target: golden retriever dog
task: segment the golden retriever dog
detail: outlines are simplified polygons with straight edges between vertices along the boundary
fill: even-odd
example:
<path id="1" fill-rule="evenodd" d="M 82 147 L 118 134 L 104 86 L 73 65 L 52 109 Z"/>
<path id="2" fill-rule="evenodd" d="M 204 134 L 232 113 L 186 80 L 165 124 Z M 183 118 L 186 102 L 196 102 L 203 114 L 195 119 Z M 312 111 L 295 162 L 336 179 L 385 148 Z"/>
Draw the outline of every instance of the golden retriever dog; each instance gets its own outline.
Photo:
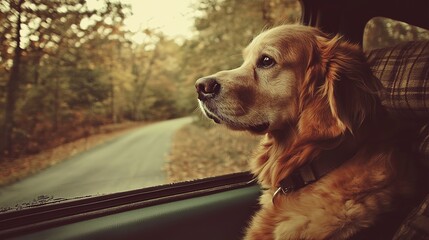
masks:
<path id="1" fill-rule="evenodd" d="M 372 74 L 365 57 L 359 47 L 344 40 L 339 36 L 330 36 L 315 28 L 297 25 L 282 25 L 263 32 L 255 38 L 243 51 L 244 62 L 240 67 L 198 79 L 196 85 L 200 107 L 207 117 L 234 130 L 246 130 L 258 134 L 265 134 L 261 144 L 250 164 L 251 169 L 264 190 L 260 200 L 261 209 L 254 216 L 246 232 L 245 239 L 263 240 L 268 239 L 348 239 L 360 231 L 374 225 L 380 216 L 395 209 L 397 201 L 412 194 L 414 188 L 408 179 L 413 170 L 407 166 L 407 159 L 397 146 L 400 142 L 394 132 L 395 127 L 381 105 L 378 95 L 382 88 L 380 83 Z"/>

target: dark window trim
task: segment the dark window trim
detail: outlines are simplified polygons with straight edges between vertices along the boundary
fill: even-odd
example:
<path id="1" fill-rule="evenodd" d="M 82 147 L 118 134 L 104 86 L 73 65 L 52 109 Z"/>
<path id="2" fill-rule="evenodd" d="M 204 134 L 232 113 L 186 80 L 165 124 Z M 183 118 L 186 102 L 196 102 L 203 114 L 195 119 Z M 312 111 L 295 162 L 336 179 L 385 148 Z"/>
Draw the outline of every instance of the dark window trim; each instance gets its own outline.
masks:
<path id="1" fill-rule="evenodd" d="M 361 43 L 363 38 L 364 29 L 367 22 L 374 17 L 384 17 L 389 18 L 423 28 L 429 29 L 429 19 L 428 15 L 429 1 L 425 0 L 411 0 L 405 3 L 403 0 L 363 0 L 355 1 L 333 0 L 300 0 L 303 9 L 301 21 L 303 24 L 319 28 L 326 32 L 335 34 L 339 33 L 343 35 L 349 40 L 356 43 Z"/>
<path id="2" fill-rule="evenodd" d="M 75 200 L 68 200 L 64 202 L 43 205 L 31 207 L 25 209 L 5 212 L 0 214 L 0 238 L 10 237 L 22 235 L 54 227 L 99 217 L 131 210 L 195 197 L 208 195 L 220 192 L 251 186 L 257 184 L 253 180 L 253 175 L 248 172 L 240 172 L 221 176 L 152 187 L 118 193 Z"/>

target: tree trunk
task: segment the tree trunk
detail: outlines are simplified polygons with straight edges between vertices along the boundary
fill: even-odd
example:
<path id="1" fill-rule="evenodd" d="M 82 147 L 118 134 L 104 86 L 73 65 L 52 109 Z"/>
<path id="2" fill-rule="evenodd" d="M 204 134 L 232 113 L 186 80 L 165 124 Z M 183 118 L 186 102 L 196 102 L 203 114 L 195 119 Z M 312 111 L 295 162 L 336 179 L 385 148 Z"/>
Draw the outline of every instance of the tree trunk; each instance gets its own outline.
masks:
<path id="1" fill-rule="evenodd" d="M 52 122 L 52 130 L 53 132 L 57 132 L 58 130 L 59 123 L 60 99 L 60 91 L 59 80 L 57 76 L 54 81 L 55 81 L 54 100 L 54 112 Z"/>
<path id="2" fill-rule="evenodd" d="M 16 7 L 17 17 L 16 32 L 16 36 L 14 53 L 13 62 L 6 89 L 6 98 L 4 116 L 4 120 L 1 133 L 0 131 L 0 159 L 3 158 L 5 153 L 11 151 L 12 147 L 12 133 L 14 126 L 14 115 L 16 104 L 18 89 L 19 89 L 20 71 L 21 60 L 22 50 L 20 47 L 20 38 L 22 10 L 22 5 L 24 0 L 19 0 Z"/>
<path id="3" fill-rule="evenodd" d="M 146 88 L 147 83 L 150 78 L 152 74 L 152 68 L 155 62 L 157 55 L 158 50 L 158 46 L 156 46 L 153 53 L 148 65 L 145 70 L 143 79 L 140 84 L 139 78 L 140 74 L 138 74 L 138 76 L 136 86 L 136 96 L 133 100 L 133 116 L 134 120 L 142 120 L 139 114 L 139 106 L 142 100 L 144 91 Z"/>
<path id="4" fill-rule="evenodd" d="M 114 81 L 112 76 L 110 76 L 110 103 L 111 119 L 113 123 L 117 123 L 117 116 L 115 110 L 115 100 Z"/>
<path id="5" fill-rule="evenodd" d="M 39 69 L 40 71 L 40 65 L 42 54 L 42 53 L 38 52 L 41 50 L 37 51 L 36 50 L 36 55 L 33 60 L 34 72 L 34 79 L 33 81 L 35 86 L 38 86 L 40 82 L 39 83 L 40 74 Z"/>

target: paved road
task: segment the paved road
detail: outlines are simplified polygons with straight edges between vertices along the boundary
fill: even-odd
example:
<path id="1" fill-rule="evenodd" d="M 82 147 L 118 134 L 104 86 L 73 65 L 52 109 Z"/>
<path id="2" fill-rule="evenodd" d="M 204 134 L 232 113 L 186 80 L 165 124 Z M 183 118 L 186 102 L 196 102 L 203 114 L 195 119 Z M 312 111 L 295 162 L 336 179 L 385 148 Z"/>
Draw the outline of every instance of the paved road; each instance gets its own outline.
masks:
<path id="1" fill-rule="evenodd" d="M 0 189 L 0 207 L 13 207 L 16 203 L 29 202 L 41 196 L 52 196 L 56 198 L 72 198 L 82 196 L 104 194 L 124 191 L 166 183 L 166 177 L 163 168 L 165 157 L 170 148 L 172 135 L 181 126 L 192 121 L 190 117 L 165 121 L 140 128 L 125 135 L 73 157 L 59 164 L 26 179 L 9 186 Z"/>

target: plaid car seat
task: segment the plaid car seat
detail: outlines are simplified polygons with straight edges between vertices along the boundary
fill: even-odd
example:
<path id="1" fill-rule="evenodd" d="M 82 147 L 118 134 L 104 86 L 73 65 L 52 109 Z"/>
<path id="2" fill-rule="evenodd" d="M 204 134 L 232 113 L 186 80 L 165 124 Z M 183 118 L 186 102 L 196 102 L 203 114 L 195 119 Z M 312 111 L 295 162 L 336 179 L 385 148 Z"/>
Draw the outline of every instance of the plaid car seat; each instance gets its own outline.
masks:
<path id="1" fill-rule="evenodd" d="M 396 116 L 419 126 L 420 132 L 415 139 L 414 147 L 422 166 L 426 167 L 427 176 L 429 176 L 429 41 L 421 41 L 417 42 L 410 42 L 398 45 L 394 47 L 374 50 L 368 53 L 368 61 L 375 76 L 379 78 L 386 89 L 382 97 L 382 103 L 386 108 L 390 112 Z M 421 204 L 409 215 L 395 235 L 394 239 L 429 239 L 429 193 Z M 426 190 L 426 194 L 429 188 L 429 182 L 426 182 Z"/>

